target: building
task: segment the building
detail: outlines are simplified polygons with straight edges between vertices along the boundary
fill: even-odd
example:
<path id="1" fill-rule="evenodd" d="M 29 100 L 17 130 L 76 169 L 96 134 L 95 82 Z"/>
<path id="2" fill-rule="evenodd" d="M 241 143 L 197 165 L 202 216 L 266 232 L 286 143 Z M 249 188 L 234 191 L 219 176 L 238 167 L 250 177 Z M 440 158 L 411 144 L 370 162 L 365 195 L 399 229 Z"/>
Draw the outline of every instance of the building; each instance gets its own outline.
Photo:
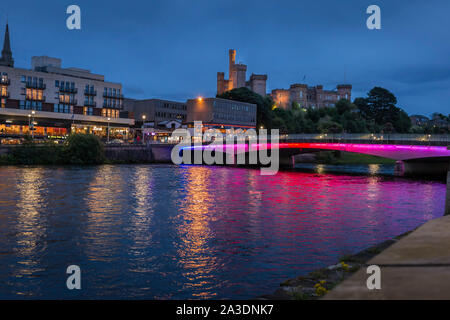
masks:
<path id="1" fill-rule="evenodd" d="M 123 112 L 123 98 L 121 83 L 106 82 L 103 75 L 94 74 L 87 70 L 76 68 L 61 68 L 61 59 L 44 56 L 32 57 L 30 69 L 15 68 L 10 44 L 9 28 L 7 24 L 0 64 L 0 73 L 1 77 L 0 86 L 1 101 L 0 116 L 0 135 L 5 136 L 19 136 L 32 132 L 35 137 L 63 137 L 71 132 L 93 133 L 100 136 L 105 137 L 109 129 L 110 137 L 127 138 L 129 127 L 134 124 L 134 120 L 129 118 L 127 112 Z"/>
<path id="2" fill-rule="evenodd" d="M 439 113 L 433 113 L 432 118 L 433 119 L 429 120 L 428 125 L 435 128 L 445 129 L 450 130 L 450 123 L 447 119 L 447 117 Z"/>
<path id="3" fill-rule="evenodd" d="M 124 99 L 124 110 L 126 110 L 135 118 L 135 132 L 143 137 L 145 141 L 160 142 L 171 142 L 171 134 L 174 130 L 183 126 L 187 118 L 187 107 L 186 103 L 159 99 L 147 99 L 143 100 L 131 99 Z"/>
<path id="4" fill-rule="evenodd" d="M 227 91 L 237 88 L 246 87 L 252 91 L 263 96 L 267 95 L 266 94 L 266 89 L 267 75 L 261 75 L 251 74 L 249 81 L 246 81 L 246 76 L 247 66 L 243 64 L 236 64 L 236 50 L 230 48 L 229 53 L 229 79 L 225 79 L 225 75 L 224 72 L 217 72 L 217 94 L 221 94 Z"/>
<path id="5" fill-rule="evenodd" d="M 424 126 L 428 124 L 430 120 L 429 118 L 423 115 L 412 115 L 410 116 L 411 124 L 414 126 Z"/>
<path id="6" fill-rule="evenodd" d="M 253 104 L 218 98 L 199 98 L 195 99 L 191 99 L 187 101 L 187 122 L 190 127 L 194 121 L 201 121 L 205 129 L 211 128 L 226 129 L 230 128 L 239 129 L 248 129 L 256 127 L 257 105 Z"/>
<path id="7" fill-rule="evenodd" d="M 305 84 L 292 84 L 289 89 L 273 89 L 271 95 L 277 107 L 287 110 L 287 109 L 291 109 L 294 102 L 298 103 L 301 108 L 315 108 L 330 107 L 332 106 L 341 99 L 351 100 L 351 94 L 352 86 L 347 84 L 342 84 L 337 86 L 336 90 L 324 90 L 322 85 L 318 85 L 314 87 L 309 87 Z"/>
<path id="8" fill-rule="evenodd" d="M 162 122 L 168 122 L 174 120 L 184 123 L 187 118 L 187 106 L 185 102 L 180 102 L 157 99 L 147 99 L 143 100 L 129 99 L 125 99 L 123 108 L 133 114 L 136 121 L 154 122 L 157 125 Z"/>

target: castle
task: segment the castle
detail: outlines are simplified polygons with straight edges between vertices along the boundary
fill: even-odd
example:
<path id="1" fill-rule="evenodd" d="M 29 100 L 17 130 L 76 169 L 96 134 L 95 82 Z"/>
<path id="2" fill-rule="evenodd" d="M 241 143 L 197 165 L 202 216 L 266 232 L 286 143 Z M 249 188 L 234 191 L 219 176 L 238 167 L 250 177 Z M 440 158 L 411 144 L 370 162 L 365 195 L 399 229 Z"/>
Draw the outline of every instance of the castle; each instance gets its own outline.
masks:
<path id="1" fill-rule="evenodd" d="M 324 90 L 322 85 L 318 85 L 314 87 L 310 87 L 305 84 L 292 84 L 289 89 L 273 89 L 271 95 L 275 103 L 276 107 L 284 109 L 291 109 L 293 103 L 297 103 L 300 108 L 315 108 L 330 107 L 335 105 L 335 103 L 342 99 L 351 100 L 351 95 L 352 85 L 344 84 L 337 85 L 336 90 Z"/>
<path id="2" fill-rule="evenodd" d="M 263 96 L 267 95 L 266 94 L 266 87 L 267 75 L 261 75 L 251 74 L 249 81 L 246 81 L 246 76 L 247 66 L 243 64 L 236 64 L 235 60 L 236 58 L 236 50 L 230 48 L 229 53 L 229 79 L 225 79 L 225 75 L 224 72 L 217 72 L 217 94 L 221 94 L 227 91 L 237 88 L 246 87 L 252 91 Z"/>
<path id="3" fill-rule="evenodd" d="M 289 89 L 274 89 L 270 94 L 275 103 L 276 107 L 284 109 L 288 109 L 292 108 L 293 103 L 297 103 L 301 108 L 312 108 L 331 107 L 341 99 L 351 100 L 351 94 L 352 86 L 348 84 L 338 84 L 335 90 L 324 90 L 322 85 L 318 85 L 314 87 L 310 87 L 305 84 L 292 84 Z M 252 74 L 247 82 L 246 77 L 247 65 L 241 64 L 236 64 L 236 50 L 230 48 L 229 53 L 229 79 L 225 79 L 224 72 L 217 72 L 217 94 L 221 94 L 227 91 L 237 88 L 245 87 L 262 96 L 267 96 L 266 89 L 267 75 L 260 75 Z"/>

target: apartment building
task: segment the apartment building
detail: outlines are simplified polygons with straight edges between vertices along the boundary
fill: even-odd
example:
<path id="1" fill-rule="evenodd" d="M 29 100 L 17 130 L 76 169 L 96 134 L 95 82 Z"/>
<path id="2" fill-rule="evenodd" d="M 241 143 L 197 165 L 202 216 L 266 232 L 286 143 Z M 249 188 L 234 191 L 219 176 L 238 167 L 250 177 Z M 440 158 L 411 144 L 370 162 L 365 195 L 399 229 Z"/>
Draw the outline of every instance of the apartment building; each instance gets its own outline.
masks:
<path id="1" fill-rule="evenodd" d="M 121 83 L 107 82 L 104 76 L 92 73 L 88 70 L 77 68 L 63 68 L 61 59 L 44 56 L 32 57 L 31 62 L 31 69 L 15 68 L 10 43 L 9 28 L 7 24 L 5 33 L 4 42 L 0 64 L 0 135 L 5 136 L 19 136 L 27 134 L 32 130 L 35 137 L 63 137 L 71 132 L 93 133 L 100 136 L 107 136 L 108 129 L 111 137 L 125 138 L 128 134 L 129 127 L 134 124 L 134 119 L 130 119 L 127 112 L 123 112 L 123 98 L 122 87 Z"/>

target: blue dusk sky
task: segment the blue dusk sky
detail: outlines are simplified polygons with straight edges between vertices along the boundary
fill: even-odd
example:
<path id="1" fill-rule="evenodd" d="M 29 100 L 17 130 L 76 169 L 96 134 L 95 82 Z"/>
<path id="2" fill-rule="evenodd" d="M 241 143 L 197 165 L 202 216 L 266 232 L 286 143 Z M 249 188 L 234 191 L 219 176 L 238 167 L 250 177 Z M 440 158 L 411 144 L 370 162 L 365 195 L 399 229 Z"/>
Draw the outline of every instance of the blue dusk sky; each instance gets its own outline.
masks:
<path id="1" fill-rule="evenodd" d="M 30 68 L 30 58 L 38 54 L 62 58 L 64 67 L 84 68 L 106 76 L 106 80 L 123 83 L 124 95 L 133 98 L 162 98 L 182 101 L 197 96 L 214 96 L 216 92 L 216 72 L 228 70 L 228 48 L 237 49 L 237 61 L 248 65 L 247 77 L 252 73 L 268 75 L 267 90 L 289 87 L 291 83 L 323 84 L 325 89 L 334 89 L 336 84 L 345 82 L 353 84 L 353 97 L 364 96 L 373 86 L 382 86 L 392 91 L 398 98 L 398 105 L 411 114 L 450 113 L 450 0 L 389 0 L 375 1 L 353 0 L 338 1 L 334 0 L 257 0 L 171 0 L 123 1 L 81 0 L 75 1 L 24 0 L 20 1 L 3 1 L 0 16 L 0 29 L 3 41 L 4 26 L 8 15 L 13 53 L 17 67 Z M 66 27 L 66 9 L 71 3 L 81 7 L 82 29 L 69 31 Z M 380 5 L 382 30 L 368 30 L 366 26 L 366 8 L 372 4 Z"/>

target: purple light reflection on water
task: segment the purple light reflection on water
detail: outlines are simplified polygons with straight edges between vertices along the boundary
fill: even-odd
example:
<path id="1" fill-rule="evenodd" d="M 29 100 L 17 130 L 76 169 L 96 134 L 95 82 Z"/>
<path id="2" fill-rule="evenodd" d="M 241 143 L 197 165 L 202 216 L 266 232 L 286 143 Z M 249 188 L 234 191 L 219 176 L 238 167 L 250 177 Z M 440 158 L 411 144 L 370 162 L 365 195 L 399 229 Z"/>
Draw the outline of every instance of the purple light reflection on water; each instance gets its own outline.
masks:
<path id="1" fill-rule="evenodd" d="M 445 184 L 377 176 L 377 168 L 368 166 L 364 175 L 293 172 L 280 172 L 274 176 L 259 176 L 259 170 L 220 167 L 153 165 L 73 167 L 0 168 L 0 252 L 0 298 L 147 298 L 167 299 L 250 298 L 274 291 L 282 281 L 335 262 L 339 256 L 356 252 L 407 231 L 432 218 L 442 216 L 444 208 Z M 79 264 L 82 271 L 82 290 L 77 292 L 65 289 L 65 268 L 70 264 Z"/>

